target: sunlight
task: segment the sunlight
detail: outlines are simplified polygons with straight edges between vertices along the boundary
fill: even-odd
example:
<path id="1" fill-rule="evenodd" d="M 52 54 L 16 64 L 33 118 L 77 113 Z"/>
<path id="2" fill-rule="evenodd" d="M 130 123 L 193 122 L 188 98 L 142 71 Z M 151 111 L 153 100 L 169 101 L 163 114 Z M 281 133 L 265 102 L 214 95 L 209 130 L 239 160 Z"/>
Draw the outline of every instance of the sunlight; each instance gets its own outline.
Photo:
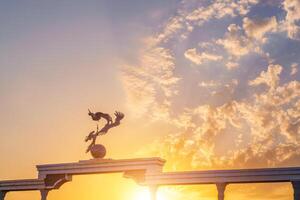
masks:
<path id="1" fill-rule="evenodd" d="M 146 188 L 142 188 L 137 191 L 136 192 L 133 200 L 151 200 L 150 193 L 148 189 Z M 157 200 L 168 200 L 165 195 L 161 192 L 157 192 Z"/>
<path id="2" fill-rule="evenodd" d="M 149 190 L 145 189 L 140 189 L 142 190 L 137 191 L 134 197 L 134 200 L 151 200 L 150 195 L 150 194 Z"/>

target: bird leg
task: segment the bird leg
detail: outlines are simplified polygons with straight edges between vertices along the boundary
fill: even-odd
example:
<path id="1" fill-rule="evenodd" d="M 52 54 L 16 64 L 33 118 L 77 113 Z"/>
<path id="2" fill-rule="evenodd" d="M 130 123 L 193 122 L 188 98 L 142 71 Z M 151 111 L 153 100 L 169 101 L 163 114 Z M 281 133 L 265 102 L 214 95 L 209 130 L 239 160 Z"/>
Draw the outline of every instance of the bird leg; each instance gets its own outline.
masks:
<path id="1" fill-rule="evenodd" d="M 95 131 L 91 131 L 93 132 L 90 132 L 88 136 L 86 136 L 85 141 L 86 142 L 92 139 L 93 139 Z"/>
<path id="2" fill-rule="evenodd" d="M 89 133 L 90 134 L 86 137 L 85 141 L 88 142 L 86 141 L 92 140 L 91 144 L 89 145 L 86 151 L 87 154 L 95 144 L 96 143 L 96 139 L 98 135 L 98 130 L 99 132 L 98 124 L 97 126 L 97 132 L 93 131 Z"/>
<path id="3" fill-rule="evenodd" d="M 88 147 L 86 151 L 87 154 L 95 144 L 96 142 L 97 135 L 95 134 L 94 133 L 90 139 L 92 139 L 92 141 L 90 145 Z"/>

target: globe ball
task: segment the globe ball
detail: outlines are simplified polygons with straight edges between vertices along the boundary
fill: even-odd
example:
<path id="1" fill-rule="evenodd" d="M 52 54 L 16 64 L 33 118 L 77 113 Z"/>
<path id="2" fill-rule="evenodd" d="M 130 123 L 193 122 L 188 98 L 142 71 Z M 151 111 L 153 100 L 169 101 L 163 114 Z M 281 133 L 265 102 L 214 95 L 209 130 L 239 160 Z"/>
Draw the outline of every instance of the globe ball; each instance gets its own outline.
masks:
<path id="1" fill-rule="evenodd" d="M 100 144 L 98 144 L 94 145 L 91 149 L 91 154 L 93 157 L 94 158 L 104 158 L 106 154 L 106 150 L 104 146 Z"/>

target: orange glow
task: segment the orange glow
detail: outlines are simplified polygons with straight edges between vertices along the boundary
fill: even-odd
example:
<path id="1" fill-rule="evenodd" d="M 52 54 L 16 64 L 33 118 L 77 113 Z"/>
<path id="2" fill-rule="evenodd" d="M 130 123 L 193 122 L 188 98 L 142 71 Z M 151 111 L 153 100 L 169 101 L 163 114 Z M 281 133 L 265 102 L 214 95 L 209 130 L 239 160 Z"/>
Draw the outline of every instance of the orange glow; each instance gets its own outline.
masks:
<path id="1" fill-rule="evenodd" d="M 126 159 L 159 157 L 167 161 L 161 171 L 170 172 L 203 170 L 300 166 L 300 58 L 300 0 L 262 1 L 249 0 L 237 1 L 136 1 L 132 0 L 122 1 L 28 1 L 0 1 L 0 20 L 1 24 L 0 45 L 0 180 L 21 179 L 33 179 L 39 177 L 35 165 L 78 162 L 92 160 L 91 154 L 85 152 L 90 143 L 85 141 L 86 136 L 98 126 L 102 128 L 107 122 L 103 118 L 98 122 L 90 119 L 88 111 L 109 113 L 113 118 L 116 110 L 126 114 L 120 125 L 97 138 L 96 144 L 104 145 L 106 149 L 105 159 Z M 50 191 L 47 200 L 152 200 L 149 188 L 140 186 L 137 181 L 125 176 L 146 173 L 134 167 L 127 172 L 72 176 L 72 180 L 57 190 Z M 293 199 L 293 186 L 288 182 L 267 184 L 229 184 L 225 192 L 226 200 L 260 200 L 264 199 L 281 200 Z M 157 200 L 215 200 L 217 196 L 216 184 L 196 185 L 161 185 L 157 191 Z M 9 192 L 4 200 L 38 200 L 41 196 L 39 191 Z"/>
<path id="2" fill-rule="evenodd" d="M 132 200 L 151 200 L 150 191 L 146 188 L 141 188 L 137 190 L 134 196 L 134 199 Z M 163 191 L 158 191 L 157 194 L 157 200 L 168 200 L 167 196 L 166 195 Z"/>
<path id="3" fill-rule="evenodd" d="M 137 191 L 136 192 L 134 196 L 134 199 L 132 200 L 151 200 L 150 195 L 150 194 L 149 190 L 145 189 L 141 189 Z"/>

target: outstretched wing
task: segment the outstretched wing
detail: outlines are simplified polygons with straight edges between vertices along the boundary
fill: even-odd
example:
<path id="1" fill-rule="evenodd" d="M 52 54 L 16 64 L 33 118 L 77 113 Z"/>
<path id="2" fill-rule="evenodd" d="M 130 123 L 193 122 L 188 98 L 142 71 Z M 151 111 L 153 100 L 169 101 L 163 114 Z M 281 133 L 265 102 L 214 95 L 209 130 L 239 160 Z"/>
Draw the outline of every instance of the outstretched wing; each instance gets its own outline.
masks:
<path id="1" fill-rule="evenodd" d="M 124 118 L 124 114 L 121 112 L 116 111 L 114 114 L 115 114 L 116 118 L 116 120 L 120 121 L 120 120 Z"/>
<path id="2" fill-rule="evenodd" d="M 116 118 L 115 119 L 115 124 L 118 125 L 119 125 L 121 120 L 123 119 L 125 115 L 123 113 L 116 111 L 114 114 Z"/>

